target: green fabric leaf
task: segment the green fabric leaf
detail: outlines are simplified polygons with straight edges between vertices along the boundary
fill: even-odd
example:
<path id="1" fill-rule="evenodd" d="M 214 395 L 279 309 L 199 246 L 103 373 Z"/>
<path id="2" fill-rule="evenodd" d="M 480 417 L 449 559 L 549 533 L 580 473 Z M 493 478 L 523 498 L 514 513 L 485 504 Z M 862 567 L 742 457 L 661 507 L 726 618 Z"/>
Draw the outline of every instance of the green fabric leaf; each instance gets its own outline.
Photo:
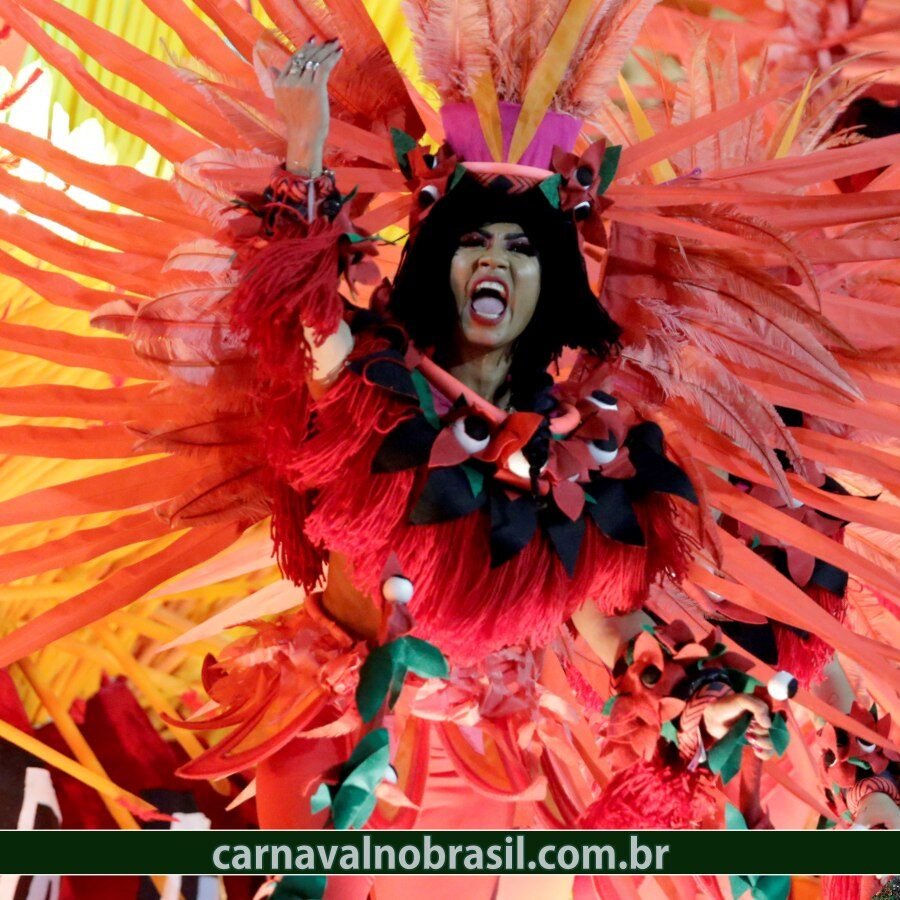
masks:
<path id="1" fill-rule="evenodd" d="M 673 722 L 671 720 L 663 723 L 661 730 L 661 736 L 670 743 L 678 747 L 678 732 Z"/>
<path id="2" fill-rule="evenodd" d="M 539 184 L 539 188 L 553 208 L 558 209 L 560 205 L 559 189 L 562 179 L 561 174 L 557 174 L 545 179 Z"/>
<path id="3" fill-rule="evenodd" d="M 327 880 L 325 876 L 315 876 L 311 875 L 303 876 L 290 875 L 283 878 L 278 884 L 271 896 L 271 900 L 320 900 L 324 895 Z"/>
<path id="4" fill-rule="evenodd" d="M 372 754 L 359 763 L 345 779 L 340 786 L 338 793 L 345 788 L 358 788 L 370 793 L 383 781 L 389 765 L 389 747 L 385 746 L 382 750 Z"/>
<path id="5" fill-rule="evenodd" d="M 467 172 L 466 168 L 462 165 L 458 164 L 450 181 L 448 190 L 451 190 L 456 187 L 459 182 Z"/>
<path id="6" fill-rule="evenodd" d="M 725 809 L 725 822 L 726 830 L 748 830 L 748 825 L 743 815 L 738 808 L 726 802 Z"/>
<path id="7" fill-rule="evenodd" d="M 391 128 L 391 135 L 394 153 L 400 168 L 407 172 L 407 157 L 408 153 L 417 147 L 417 142 L 411 136 L 399 129 L 395 128 Z"/>
<path id="8" fill-rule="evenodd" d="M 482 493 L 485 478 L 484 474 L 479 470 L 467 465 L 462 465 L 461 468 L 469 482 L 470 488 L 474 497 L 478 496 Z"/>
<path id="9" fill-rule="evenodd" d="M 336 829 L 359 828 L 365 824 L 375 807 L 376 801 L 374 791 L 384 778 L 388 768 L 390 759 L 389 735 L 386 729 L 379 728 L 364 736 L 356 746 L 343 768 L 346 775 L 334 794 L 332 801 L 332 821 Z"/>
<path id="10" fill-rule="evenodd" d="M 382 752 L 389 753 L 389 737 L 386 728 L 379 728 L 370 732 L 361 739 L 354 749 L 344 766 L 344 770 L 348 773 L 354 769 L 362 762 L 374 754 Z"/>
<path id="11" fill-rule="evenodd" d="M 735 724 L 724 737 L 717 742 L 708 752 L 708 766 L 712 772 L 720 775 L 724 784 L 728 783 L 740 769 L 742 751 L 747 742 L 745 737 L 745 733 L 751 721 L 750 713 L 745 713 Z"/>
<path id="12" fill-rule="evenodd" d="M 643 623 L 640 627 L 642 631 L 646 632 L 652 636 L 656 638 L 656 628 L 654 624 L 648 623 Z"/>
<path id="13" fill-rule="evenodd" d="M 608 189 L 614 178 L 619 165 L 622 149 L 622 145 L 614 145 L 606 147 L 599 174 L 598 195 L 602 195 Z"/>
<path id="14" fill-rule="evenodd" d="M 787 725 L 785 716 L 781 713 L 776 713 L 772 718 L 772 726 L 769 733 L 776 753 L 780 757 L 785 753 L 790 741 L 790 736 Z"/>
<path id="15" fill-rule="evenodd" d="M 343 768 L 345 775 L 331 801 L 331 820 L 337 829 L 360 828 L 368 822 L 376 803 L 375 789 L 383 780 L 390 761 L 391 748 L 386 728 L 378 728 L 368 733 L 354 748 Z"/>
<path id="16" fill-rule="evenodd" d="M 607 716 L 611 715 L 612 710 L 618 695 L 611 695 L 606 701 L 601 711 L 601 715 Z"/>
<path id="17" fill-rule="evenodd" d="M 330 807 L 332 802 L 331 793 L 329 785 L 322 783 L 311 797 L 310 805 L 312 814 L 316 814 Z"/>
<path id="18" fill-rule="evenodd" d="M 433 393 L 429 384 L 423 375 L 417 369 L 413 369 L 410 374 L 414 386 L 416 391 L 420 407 L 427 422 L 435 428 L 436 430 L 440 428 L 440 419 L 435 410 Z"/>
<path id="19" fill-rule="evenodd" d="M 364 723 L 371 722 L 380 710 L 393 679 L 394 664 L 388 648 L 391 645 L 375 648 L 369 655 L 361 668 L 356 694 L 357 708 Z"/>
<path id="20" fill-rule="evenodd" d="M 762 686 L 762 682 L 750 675 L 733 669 L 728 669 L 729 680 L 732 687 L 737 693 L 751 693 L 758 687 Z"/>
<path id="21" fill-rule="evenodd" d="M 352 785 L 347 786 L 342 785 L 335 796 L 332 808 L 332 819 L 335 829 L 342 830 L 363 827 L 374 810 L 377 800 L 373 793 L 362 788 Z"/>
<path id="22" fill-rule="evenodd" d="M 754 900 L 787 900 L 790 893 L 791 883 L 791 876 L 767 875 L 758 877 L 755 884 L 751 888 L 751 895 Z"/>
<path id="23" fill-rule="evenodd" d="M 397 649 L 395 658 L 399 660 L 405 668 L 424 678 L 446 678 L 449 674 L 449 667 L 446 659 L 438 648 L 424 640 L 409 636 L 405 636 L 393 642 Z"/>
<path id="24" fill-rule="evenodd" d="M 738 900 L 746 892 L 751 889 L 751 884 L 749 880 L 749 876 L 734 876 L 734 875 L 729 878 L 733 900 Z"/>

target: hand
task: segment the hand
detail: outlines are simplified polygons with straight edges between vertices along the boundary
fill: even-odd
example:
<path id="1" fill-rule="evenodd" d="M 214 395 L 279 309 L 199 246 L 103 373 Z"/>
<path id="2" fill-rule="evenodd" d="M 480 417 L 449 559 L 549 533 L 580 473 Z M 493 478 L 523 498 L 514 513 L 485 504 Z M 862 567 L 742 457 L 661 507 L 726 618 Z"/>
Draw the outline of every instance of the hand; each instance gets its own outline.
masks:
<path id="1" fill-rule="evenodd" d="M 330 73 L 342 55 L 342 48 L 336 39 L 322 44 L 312 39 L 292 56 L 285 69 L 275 78 L 274 87 L 276 108 L 286 123 L 288 144 L 286 166 L 289 171 L 305 175 L 318 175 L 322 169 L 324 147 L 329 127 L 329 105 L 327 84 Z"/>
<path id="2" fill-rule="evenodd" d="M 717 740 L 723 738 L 741 716 L 748 712 L 752 715 L 752 720 L 746 731 L 746 737 L 756 757 L 762 760 L 770 759 L 776 752 L 769 733 L 772 723 L 770 712 L 765 700 L 746 694 L 732 694 L 709 705 L 704 712 L 704 724 L 709 735 Z"/>
<path id="3" fill-rule="evenodd" d="M 877 828 L 891 830 L 900 830 L 900 809 L 895 801 L 887 794 L 880 792 L 874 792 L 869 794 L 860 802 L 858 811 L 854 821 L 854 826 L 870 829 Z"/>

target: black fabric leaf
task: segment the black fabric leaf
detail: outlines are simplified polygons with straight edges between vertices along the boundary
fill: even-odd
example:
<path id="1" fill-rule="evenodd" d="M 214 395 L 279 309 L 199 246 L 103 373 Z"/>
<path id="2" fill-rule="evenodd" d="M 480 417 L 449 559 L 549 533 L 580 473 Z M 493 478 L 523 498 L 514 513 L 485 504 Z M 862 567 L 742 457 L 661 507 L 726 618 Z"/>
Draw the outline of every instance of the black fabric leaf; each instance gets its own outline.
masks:
<path id="1" fill-rule="evenodd" d="M 421 414 L 403 421 L 386 435 L 372 463 L 372 472 L 377 473 L 397 472 L 427 464 L 437 433 Z"/>
<path id="2" fill-rule="evenodd" d="M 644 422 L 631 429 L 626 442 L 629 449 L 630 458 L 636 470 L 637 474 L 634 480 L 645 490 L 674 494 L 694 503 L 699 502 L 694 487 L 682 469 L 666 457 L 663 450 L 663 433 L 659 426 L 651 422 Z"/>
<path id="3" fill-rule="evenodd" d="M 541 525 L 560 559 L 569 577 L 573 577 L 585 532 L 586 524 L 584 516 L 574 521 L 555 508 L 549 508 L 541 514 Z"/>
<path id="4" fill-rule="evenodd" d="M 474 497 L 469 479 L 461 466 L 430 469 L 426 483 L 410 516 L 410 523 L 415 524 L 431 524 L 453 520 L 472 513 L 483 505 L 485 498 L 484 492 Z"/>
<path id="5" fill-rule="evenodd" d="M 744 650 L 754 655 L 764 663 L 773 666 L 778 665 L 778 654 L 776 638 L 771 622 L 759 625 L 729 620 L 721 620 L 716 623 L 721 630 Z"/>
<path id="6" fill-rule="evenodd" d="M 644 535 L 633 508 L 630 495 L 626 483 L 620 480 L 603 478 L 602 476 L 594 479 L 586 490 L 596 502 L 587 504 L 586 509 L 601 532 L 607 536 L 622 543 L 638 546 L 645 546 Z"/>
<path id="7" fill-rule="evenodd" d="M 816 559 L 810 583 L 818 586 L 838 596 L 843 596 L 847 587 L 848 577 L 848 572 L 820 559 Z"/>
<path id="8" fill-rule="evenodd" d="M 406 364 L 404 355 L 396 350 L 385 350 L 353 361 L 349 366 L 351 370 L 362 376 L 370 382 L 408 399 L 417 400 L 418 396 L 409 370 Z"/>
<path id="9" fill-rule="evenodd" d="M 490 545 L 492 567 L 497 567 L 511 559 L 528 544 L 536 532 L 538 523 L 536 502 L 533 497 L 526 495 L 511 501 L 500 488 L 492 493 L 490 506 L 491 518 Z"/>

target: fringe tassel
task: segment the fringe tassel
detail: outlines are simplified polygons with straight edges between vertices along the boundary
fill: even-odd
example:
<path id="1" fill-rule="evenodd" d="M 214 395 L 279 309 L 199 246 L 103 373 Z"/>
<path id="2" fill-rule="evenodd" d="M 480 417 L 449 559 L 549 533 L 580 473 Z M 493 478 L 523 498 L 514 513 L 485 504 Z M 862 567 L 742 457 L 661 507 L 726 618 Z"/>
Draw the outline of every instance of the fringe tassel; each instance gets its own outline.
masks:
<path id="1" fill-rule="evenodd" d="M 322 342 L 337 329 L 343 313 L 343 305 L 338 291 L 340 227 L 324 218 L 313 221 L 306 235 L 280 237 L 255 253 L 243 264 L 240 282 L 232 295 L 232 320 L 235 328 L 246 333 L 250 345 L 256 350 L 262 379 L 274 381 L 287 380 L 296 384 L 298 377 L 305 378 L 311 370 L 312 360 L 303 330 L 304 326 L 312 331 L 317 342 Z"/>
<path id="2" fill-rule="evenodd" d="M 719 811 L 708 773 L 690 772 L 685 768 L 668 766 L 656 757 L 653 761 L 643 761 L 617 773 L 604 789 L 600 797 L 585 813 L 581 823 L 583 829 L 692 829 L 717 826 Z"/>
<path id="3" fill-rule="evenodd" d="M 569 578 L 548 539 L 540 531 L 514 559 L 492 570 L 489 560 L 489 518 L 481 513 L 434 525 L 410 525 L 407 517 L 421 477 L 414 471 L 372 475 L 372 462 L 386 433 L 411 412 L 409 405 L 353 376 L 340 380 L 314 408 L 315 431 L 296 452 L 288 471 L 291 482 L 300 491 L 318 486 L 314 507 L 304 523 L 307 538 L 349 558 L 361 591 L 377 596 L 380 575 L 391 553 L 396 554 L 405 575 L 413 581 L 416 591 L 409 608 L 416 621 L 416 634 L 434 643 L 462 664 L 475 662 L 487 653 L 508 645 L 543 646 L 551 640 L 558 628 L 588 597 L 596 597 L 604 611 L 625 612 L 639 607 L 651 583 L 663 570 L 680 570 L 684 553 L 675 535 L 670 501 L 656 494 L 643 501 L 639 512 L 648 542 L 646 547 L 631 547 L 608 539 L 589 521 L 574 576 Z M 360 356 L 372 352 L 373 346 L 357 346 Z"/>
<path id="4" fill-rule="evenodd" d="M 285 576 L 311 592 L 320 579 L 326 554 L 321 544 L 308 539 L 305 525 L 311 509 L 311 497 L 284 483 L 298 447 L 307 439 L 310 401 L 306 381 L 312 369 L 312 357 L 306 335 L 311 331 L 316 341 L 323 341 L 338 328 L 345 308 L 338 292 L 341 228 L 324 217 L 314 221 L 308 229 L 298 222 L 294 234 L 281 236 L 241 261 L 241 280 L 231 296 L 233 326 L 245 335 L 256 356 L 257 381 L 253 393 L 262 420 L 263 444 L 269 469 L 269 494 L 272 499 L 272 535 L 279 564 Z"/>
<path id="5" fill-rule="evenodd" d="M 801 686 L 807 689 L 821 682 L 824 677 L 824 669 L 834 657 L 834 648 L 825 641 L 815 635 L 802 635 L 795 630 L 779 623 L 772 623 L 778 651 L 778 667 L 789 672 L 797 678 Z M 821 607 L 839 622 L 843 622 L 848 607 L 845 598 L 817 586 L 809 586 L 805 592 Z"/>

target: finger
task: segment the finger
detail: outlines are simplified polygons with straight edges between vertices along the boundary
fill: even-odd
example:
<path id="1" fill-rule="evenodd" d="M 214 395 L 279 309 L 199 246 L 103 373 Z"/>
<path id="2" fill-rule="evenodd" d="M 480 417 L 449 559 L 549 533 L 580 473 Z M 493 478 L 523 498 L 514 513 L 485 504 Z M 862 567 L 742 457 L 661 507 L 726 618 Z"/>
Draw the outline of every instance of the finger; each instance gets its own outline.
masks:
<path id="1" fill-rule="evenodd" d="M 756 737 L 748 738 L 748 741 L 753 747 L 761 749 L 770 749 L 774 750 L 774 743 L 768 736 L 758 736 Z"/>
<path id="2" fill-rule="evenodd" d="M 741 694 L 734 697 L 737 706 L 745 710 L 751 714 L 756 723 L 766 729 L 770 729 L 772 722 L 768 706 L 765 701 L 760 698 L 745 694 Z"/>
<path id="3" fill-rule="evenodd" d="M 338 39 L 334 39 L 318 46 L 313 54 L 309 57 L 309 61 L 321 63 L 328 55 L 330 55 L 339 44 Z"/>
<path id="4" fill-rule="evenodd" d="M 306 63 L 321 46 L 313 36 L 292 55 L 287 64 L 282 74 L 285 75 L 294 75 L 302 71 Z"/>
<path id="5" fill-rule="evenodd" d="M 343 52 L 343 47 L 339 44 L 335 44 L 335 45 L 326 56 L 319 60 L 319 67 L 328 71 L 331 70 L 340 58 Z"/>
<path id="6" fill-rule="evenodd" d="M 315 70 L 315 75 L 314 80 L 317 85 L 327 80 L 335 66 L 341 57 L 343 51 L 340 49 L 335 53 L 320 64 L 319 68 Z"/>

